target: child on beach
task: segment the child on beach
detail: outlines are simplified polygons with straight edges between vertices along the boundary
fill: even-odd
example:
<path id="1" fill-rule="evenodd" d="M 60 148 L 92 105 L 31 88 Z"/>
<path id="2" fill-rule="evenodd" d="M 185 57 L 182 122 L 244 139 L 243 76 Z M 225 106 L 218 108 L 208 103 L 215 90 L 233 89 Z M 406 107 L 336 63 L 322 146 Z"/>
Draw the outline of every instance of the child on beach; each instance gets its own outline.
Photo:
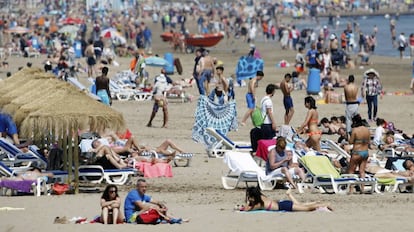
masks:
<path id="1" fill-rule="evenodd" d="M 270 211 L 275 211 L 282 210 L 291 212 L 292 211 L 312 211 L 319 210 L 330 211 L 334 211 L 329 204 L 322 203 L 318 202 L 307 202 L 303 203 L 294 198 L 291 192 L 291 188 L 287 190 L 286 194 L 290 200 L 282 200 L 276 201 L 269 198 L 262 193 L 258 187 L 250 187 L 246 189 L 246 202 L 248 205 L 239 209 L 242 211 L 265 210 Z"/>

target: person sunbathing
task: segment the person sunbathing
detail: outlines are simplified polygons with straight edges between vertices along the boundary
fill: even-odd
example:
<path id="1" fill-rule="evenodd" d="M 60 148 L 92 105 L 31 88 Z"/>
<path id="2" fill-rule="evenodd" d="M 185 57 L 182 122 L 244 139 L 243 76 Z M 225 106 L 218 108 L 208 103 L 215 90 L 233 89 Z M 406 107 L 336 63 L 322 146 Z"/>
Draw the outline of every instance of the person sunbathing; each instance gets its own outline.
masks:
<path id="1" fill-rule="evenodd" d="M 366 172 L 373 174 L 374 174 L 374 177 L 379 178 L 400 178 L 402 177 L 407 179 L 409 183 L 414 183 L 414 163 L 412 160 L 406 159 L 408 160 L 404 161 L 403 166 L 406 171 L 399 171 L 391 170 L 381 167 L 374 161 L 370 160 L 370 161 L 366 167 Z"/>
<path id="2" fill-rule="evenodd" d="M 394 135 L 391 133 L 387 133 L 384 139 L 384 143 L 379 145 L 378 148 L 382 151 L 386 150 L 387 149 L 394 149 L 398 152 L 414 152 L 414 149 L 410 144 L 406 143 L 403 141 L 396 140 Z"/>
<path id="3" fill-rule="evenodd" d="M 36 167 L 33 167 L 23 173 L 16 175 L 18 176 L 8 177 L 2 177 L 0 180 L 13 180 L 17 181 L 30 180 L 37 180 L 37 178 L 44 177 L 52 178 L 54 176 L 53 173 L 43 172 L 42 172 L 40 168 Z"/>
<path id="4" fill-rule="evenodd" d="M 333 211 L 332 207 L 328 204 L 319 202 L 307 202 L 303 203 L 294 198 L 291 192 L 291 188 L 287 190 L 286 194 L 290 200 L 282 200 L 276 201 L 269 198 L 262 193 L 258 187 L 250 187 L 246 189 L 246 200 L 247 206 L 239 210 L 244 211 L 250 211 L 259 210 L 276 211 L 280 210 L 289 211 L 313 211 L 318 210 Z"/>
<path id="5" fill-rule="evenodd" d="M 106 145 L 102 144 L 102 143 L 99 139 L 95 139 L 92 143 L 92 148 L 91 152 L 95 152 L 95 159 L 94 163 L 98 165 L 100 165 L 105 169 L 119 169 L 126 168 L 128 167 L 127 162 L 126 162 L 121 158 L 119 154 L 115 152 L 112 148 Z"/>

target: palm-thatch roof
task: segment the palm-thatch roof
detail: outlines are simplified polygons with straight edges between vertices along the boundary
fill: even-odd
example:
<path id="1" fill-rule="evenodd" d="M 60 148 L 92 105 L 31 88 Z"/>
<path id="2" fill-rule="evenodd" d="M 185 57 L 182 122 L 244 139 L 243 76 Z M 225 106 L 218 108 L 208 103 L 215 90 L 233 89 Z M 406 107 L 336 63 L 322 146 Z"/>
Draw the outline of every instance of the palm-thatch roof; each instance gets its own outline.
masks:
<path id="1" fill-rule="evenodd" d="M 107 128 L 117 130 L 124 127 L 124 120 L 122 114 L 103 104 L 89 97 L 86 93 L 67 83 L 59 80 L 51 74 L 44 73 L 41 69 L 33 68 L 25 68 L 3 81 L 0 86 L 0 109 L 12 115 L 20 131 L 21 136 L 34 139 L 42 137 L 44 133 L 48 133 L 52 132 L 55 136 L 64 136 L 70 130 L 76 130 L 86 128 L 92 130 L 101 130 Z"/>

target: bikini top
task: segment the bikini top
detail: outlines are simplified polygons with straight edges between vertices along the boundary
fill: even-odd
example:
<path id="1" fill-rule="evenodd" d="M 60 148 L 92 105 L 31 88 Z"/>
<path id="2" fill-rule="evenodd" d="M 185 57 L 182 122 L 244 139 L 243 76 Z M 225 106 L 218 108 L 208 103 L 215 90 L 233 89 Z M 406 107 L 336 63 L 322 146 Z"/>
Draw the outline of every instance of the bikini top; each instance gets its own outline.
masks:
<path id="1" fill-rule="evenodd" d="M 365 139 L 356 139 L 355 138 L 354 143 L 365 144 L 369 143 L 369 140 Z"/>

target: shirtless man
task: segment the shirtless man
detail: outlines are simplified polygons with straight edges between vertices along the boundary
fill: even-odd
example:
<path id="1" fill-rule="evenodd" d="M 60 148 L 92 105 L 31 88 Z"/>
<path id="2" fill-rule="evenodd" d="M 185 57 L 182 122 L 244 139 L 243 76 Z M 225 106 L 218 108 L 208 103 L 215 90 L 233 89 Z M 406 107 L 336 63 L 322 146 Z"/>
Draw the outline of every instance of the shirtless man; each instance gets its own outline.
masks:
<path id="1" fill-rule="evenodd" d="M 289 83 L 292 77 L 291 74 L 287 73 L 286 75 L 285 73 L 284 80 L 280 83 L 280 87 L 284 97 L 283 98 L 283 103 L 285 108 L 284 123 L 285 125 L 289 125 L 290 121 L 292 118 L 294 113 L 292 97 L 290 95 L 293 90 L 293 86 Z"/>
<path id="2" fill-rule="evenodd" d="M 92 39 L 87 42 L 89 43 L 88 45 L 85 49 L 85 55 L 87 59 L 88 71 L 88 77 L 93 77 L 93 75 L 95 67 L 96 61 L 94 49 L 93 41 Z"/>
<path id="3" fill-rule="evenodd" d="M 358 88 L 354 83 L 354 77 L 353 75 L 349 75 L 348 79 L 348 83 L 346 84 L 344 88 L 344 92 L 346 104 L 345 117 L 346 115 L 346 130 L 350 135 L 351 131 L 352 117 L 358 114 L 359 101 L 357 100 L 358 92 Z"/>
<path id="4" fill-rule="evenodd" d="M 264 78 L 264 73 L 261 71 L 257 71 L 256 76 L 256 77 L 250 79 L 247 86 L 248 90 L 246 94 L 246 98 L 247 106 L 248 110 L 243 117 L 241 124 L 241 125 L 245 125 L 247 120 L 249 116 L 251 116 L 256 106 L 255 101 L 256 97 L 255 95 L 257 84 L 258 81 Z"/>
<path id="5" fill-rule="evenodd" d="M 202 88 L 200 89 L 200 93 L 201 95 L 205 95 L 210 92 L 209 89 L 209 84 L 211 79 L 214 75 L 215 68 L 214 61 L 213 57 L 210 56 L 208 51 L 206 49 L 203 54 L 203 56 L 199 61 L 198 74 L 199 72 L 199 81 Z"/>

